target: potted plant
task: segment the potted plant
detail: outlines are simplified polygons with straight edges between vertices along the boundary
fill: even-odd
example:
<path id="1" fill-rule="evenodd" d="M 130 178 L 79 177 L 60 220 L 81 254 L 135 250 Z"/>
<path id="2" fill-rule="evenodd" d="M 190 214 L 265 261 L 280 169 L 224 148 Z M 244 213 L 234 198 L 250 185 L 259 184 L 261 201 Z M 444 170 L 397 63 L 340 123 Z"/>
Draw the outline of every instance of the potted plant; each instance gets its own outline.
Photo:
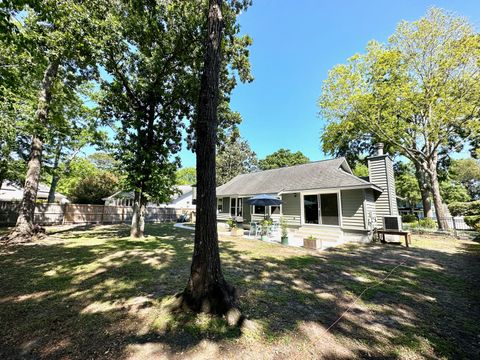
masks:
<path id="1" fill-rule="evenodd" d="M 315 237 L 312 235 L 308 236 L 310 237 L 304 238 L 304 247 L 310 249 L 315 249 L 315 250 L 320 248 L 320 249 L 322 248 L 322 244 L 321 239 L 319 239 Z"/>
<path id="2" fill-rule="evenodd" d="M 237 227 L 237 223 L 233 218 L 229 218 L 227 221 L 227 225 L 229 226 L 230 230 L 232 236 L 242 236 L 243 234 L 243 228 L 241 228 Z"/>
<path id="3" fill-rule="evenodd" d="M 260 230 L 261 240 L 264 241 L 268 241 L 268 232 L 269 228 L 272 224 L 272 222 L 270 219 L 266 218 L 261 223 L 261 232 Z"/>
<path id="4" fill-rule="evenodd" d="M 281 217 L 280 221 L 281 235 L 281 243 L 284 245 L 288 245 L 288 236 L 287 227 L 287 223 L 284 218 L 285 217 Z"/>

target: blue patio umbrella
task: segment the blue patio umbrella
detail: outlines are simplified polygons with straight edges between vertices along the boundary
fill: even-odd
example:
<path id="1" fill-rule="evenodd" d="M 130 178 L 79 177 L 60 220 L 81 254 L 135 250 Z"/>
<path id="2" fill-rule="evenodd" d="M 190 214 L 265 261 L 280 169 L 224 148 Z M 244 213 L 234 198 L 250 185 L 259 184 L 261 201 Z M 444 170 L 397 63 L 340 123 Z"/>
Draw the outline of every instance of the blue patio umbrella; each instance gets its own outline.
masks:
<path id="1" fill-rule="evenodd" d="M 265 194 L 261 194 L 253 197 L 247 200 L 248 205 L 265 206 L 277 206 L 283 203 L 282 202 L 282 201 L 276 197 L 271 195 Z"/>

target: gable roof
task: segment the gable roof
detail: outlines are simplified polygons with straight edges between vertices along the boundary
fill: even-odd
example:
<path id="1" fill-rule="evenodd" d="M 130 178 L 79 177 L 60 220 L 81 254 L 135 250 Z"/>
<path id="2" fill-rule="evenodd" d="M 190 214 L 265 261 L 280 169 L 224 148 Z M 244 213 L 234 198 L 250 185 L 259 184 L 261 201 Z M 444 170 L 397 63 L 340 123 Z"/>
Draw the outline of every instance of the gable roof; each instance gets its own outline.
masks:
<path id="1" fill-rule="evenodd" d="M 371 188 L 382 193 L 382 189 L 371 183 L 361 179 L 353 174 L 344 157 L 340 158 L 325 160 L 287 167 L 239 175 L 234 178 L 225 184 L 217 187 L 217 196 L 247 196 L 259 194 L 277 194 L 283 192 L 289 192 L 307 190 L 337 188 Z"/>
<path id="2" fill-rule="evenodd" d="M 9 201 L 21 201 L 23 198 L 23 189 L 21 186 L 10 181 L 4 181 L 0 189 L 0 200 Z M 47 199 L 50 190 L 50 186 L 39 182 L 37 193 L 37 199 Z M 55 192 L 55 200 L 59 201 L 68 197 L 60 193 Z"/>
<path id="3" fill-rule="evenodd" d="M 176 192 L 172 197 L 171 199 L 172 201 L 185 196 L 191 195 L 192 191 L 192 185 L 178 185 L 174 186 Z M 102 199 L 102 200 L 119 199 L 134 199 L 134 191 L 127 191 L 121 190 L 109 196 Z"/>

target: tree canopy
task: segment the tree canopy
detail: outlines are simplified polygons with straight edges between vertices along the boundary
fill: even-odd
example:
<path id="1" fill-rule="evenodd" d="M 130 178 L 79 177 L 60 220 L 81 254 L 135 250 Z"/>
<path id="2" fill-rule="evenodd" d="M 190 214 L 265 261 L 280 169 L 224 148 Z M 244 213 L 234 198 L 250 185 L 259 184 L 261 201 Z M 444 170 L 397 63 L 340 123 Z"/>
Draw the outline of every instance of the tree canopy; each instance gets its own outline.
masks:
<path id="1" fill-rule="evenodd" d="M 176 184 L 181 185 L 192 185 L 196 184 L 196 171 L 195 167 L 185 167 L 187 168 L 182 168 L 176 171 Z"/>
<path id="2" fill-rule="evenodd" d="M 256 153 L 252 151 L 247 141 L 242 138 L 235 133 L 231 133 L 223 144 L 217 149 L 216 166 L 216 182 L 217 186 L 224 184 L 236 176 L 240 174 L 252 172 L 258 170 L 258 162 Z"/>
<path id="3" fill-rule="evenodd" d="M 413 22 L 401 22 L 386 45 L 373 41 L 369 43 L 365 54 L 357 54 L 350 58 L 347 63 L 333 68 L 324 84 L 319 103 L 322 116 L 329 121 L 322 139 L 325 152 L 333 152 L 339 149 L 354 151 L 370 146 L 377 141 L 385 142 L 393 151 L 410 159 L 423 174 L 418 180 L 427 179 L 432 194 L 440 228 L 445 228 L 444 215 L 437 170 L 439 159 L 453 151 L 459 151 L 467 139 L 473 138 L 478 133 L 480 94 L 480 38 L 466 20 L 432 7 L 424 18 Z"/>
<path id="4" fill-rule="evenodd" d="M 281 148 L 275 152 L 269 155 L 264 159 L 259 160 L 259 166 L 261 170 L 266 170 L 284 167 L 296 165 L 303 164 L 310 162 L 310 159 L 307 157 L 300 151 L 293 153 L 288 149 Z"/>

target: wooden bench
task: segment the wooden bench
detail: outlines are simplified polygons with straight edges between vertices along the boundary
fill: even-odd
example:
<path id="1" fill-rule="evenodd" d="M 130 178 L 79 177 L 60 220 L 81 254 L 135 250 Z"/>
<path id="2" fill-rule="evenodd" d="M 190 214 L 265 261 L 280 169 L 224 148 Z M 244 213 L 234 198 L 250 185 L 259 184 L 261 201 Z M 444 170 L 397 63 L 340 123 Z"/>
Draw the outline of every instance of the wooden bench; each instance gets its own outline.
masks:
<path id="1" fill-rule="evenodd" d="M 376 231 L 380 238 L 381 235 L 381 240 L 379 240 L 383 243 L 386 243 L 385 236 L 386 235 L 395 235 L 404 236 L 405 242 L 405 244 L 408 249 L 409 245 L 409 242 L 411 245 L 411 233 L 407 231 L 396 230 L 392 230 L 378 229 Z"/>

